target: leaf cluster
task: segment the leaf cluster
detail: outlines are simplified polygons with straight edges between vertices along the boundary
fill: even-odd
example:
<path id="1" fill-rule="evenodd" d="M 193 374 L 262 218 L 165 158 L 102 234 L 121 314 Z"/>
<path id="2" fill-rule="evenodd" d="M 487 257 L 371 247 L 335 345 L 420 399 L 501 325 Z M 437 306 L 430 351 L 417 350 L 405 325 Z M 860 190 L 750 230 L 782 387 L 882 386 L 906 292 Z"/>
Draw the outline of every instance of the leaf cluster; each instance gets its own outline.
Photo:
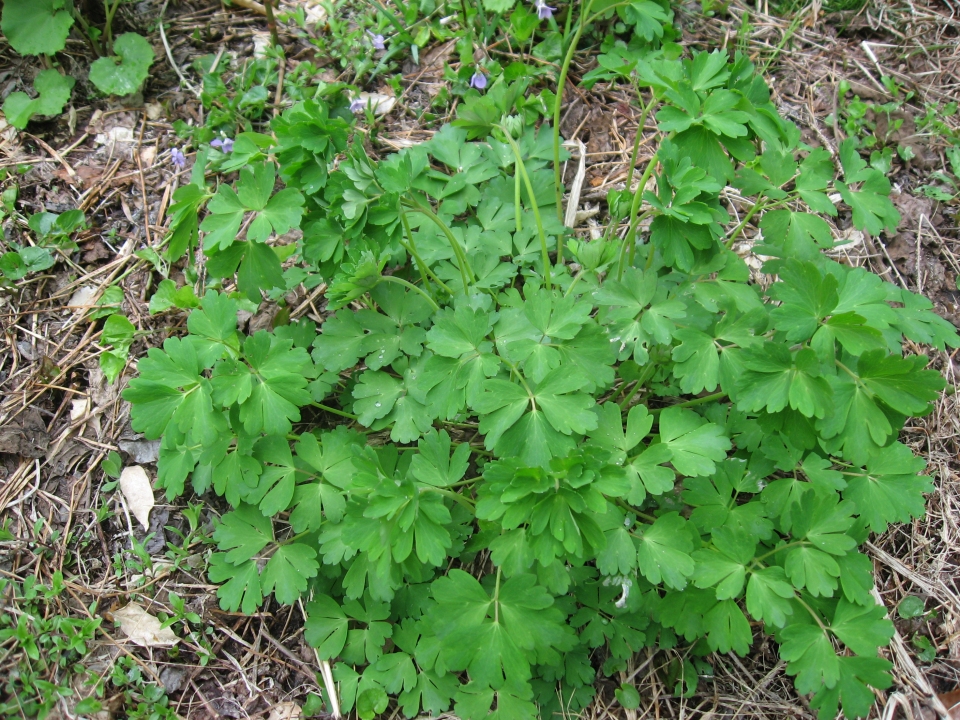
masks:
<path id="1" fill-rule="evenodd" d="M 425 143 L 375 161 L 322 102 L 303 102 L 275 119 L 276 139 L 250 134 L 236 139 L 237 183 L 180 188 L 174 196 L 171 254 L 200 242 L 211 278 L 236 278 L 237 293 L 179 297 L 168 285 L 159 304 L 190 306 L 187 333 L 150 350 L 125 392 L 135 430 L 160 441 L 159 481 L 171 499 L 191 489 L 221 495 L 231 508 L 217 523 L 209 572 L 224 610 L 252 613 L 267 602 L 305 603 L 305 638 L 334 668 L 344 705 L 369 719 L 394 703 L 407 717 L 452 710 L 462 718 L 528 718 L 589 704 L 597 677 L 618 674 L 641 648 L 685 646 L 698 663 L 712 652 L 748 654 L 761 634 L 774 637 L 787 670 L 822 718 L 865 715 L 890 676 L 879 654 L 894 628 L 874 599 L 871 562 L 857 549 L 874 533 L 921 516 L 931 484 L 922 461 L 896 439 L 907 418 L 927 413 L 945 384 L 924 356 L 903 354 L 905 339 L 941 349 L 960 345 L 955 329 L 933 313 L 929 301 L 830 257 L 833 238 L 821 215 L 836 215 L 835 192 L 856 225 L 874 234 L 897 225 L 887 182 L 861 160 L 854 142 L 843 144 L 837 169 L 827 153 L 803 145 L 797 128 L 779 116 L 748 60 L 716 53 L 638 61 L 633 68 L 655 97 L 661 141 L 650 169 L 657 189 L 626 199 L 652 219 L 640 234 L 635 215 L 623 244 L 611 236 L 574 242 L 556 216 L 551 133 L 502 121 L 480 104 Z M 237 328 L 238 305 L 302 282 L 327 285 L 324 323 L 302 320 L 245 336 Z M 731 221 L 719 194 L 731 184 L 753 200 L 767 259 L 757 277 L 733 248 L 746 223 Z M 273 239 L 299 225 L 303 239 L 279 244 Z M 622 703 L 635 703 L 628 686 L 618 691 Z"/>

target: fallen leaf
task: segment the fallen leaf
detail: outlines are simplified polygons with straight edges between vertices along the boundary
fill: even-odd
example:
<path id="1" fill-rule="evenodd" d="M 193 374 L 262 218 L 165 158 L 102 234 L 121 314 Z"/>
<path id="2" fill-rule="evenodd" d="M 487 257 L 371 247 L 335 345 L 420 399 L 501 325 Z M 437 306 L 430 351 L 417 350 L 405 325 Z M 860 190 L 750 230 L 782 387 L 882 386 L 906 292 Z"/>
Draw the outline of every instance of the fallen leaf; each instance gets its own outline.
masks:
<path id="1" fill-rule="evenodd" d="M 145 470 L 140 465 L 135 465 L 124 468 L 119 479 L 119 486 L 130 510 L 145 529 L 149 529 L 149 518 L 150 512 L 154 506 L 154 494 L 151 482 Z"/>
<path id="2" fill-rule="evenodd" d="M 164 109 L 162 105 L 158 103 L 146 103 L 145 107 L 146 115 L 150 121 L 158 121 L 164 114 Z"/>
<path id="3" fill-rule="evenodd" d="M 50 443 L 50 437 L 47 432 L 45 423 L 37 410 L 33 408 L 29 408 L 14 420 L 9 420 L 0 429 L 0 453 L 7 453 L 19 455 L 28 458 L 39 458 L 44 456 Z"/>
<path id="4" fill-rule="evenodd" d="M 145 611 L 143 607 L 136 603 L 130 603 L 124 607 L 112 613 L 115 620 L 119 621 L 122 632 L 128 637 L 131 642 L 144 647 L 165 647 L 174 645 L 180 641 L 171 628 L 163 628 L 159 619 Z"/>
<path id="5" fill-rule="evenodd" d="M 87 309 L 94 306 L 95 300 L 97 296 L 98 292 L 97 288 L 90 286 L 83 286 L 74 292 L 66 306 L 73 309 Z"/>
<path id="6" fill-rule="evenodd" d="M 110 129 L 107 133 L 100 133 L 94 138 L 97 144 L 105 145 L 109 143 L 131 143 L 135 141 L 134 134 L 132 128 L 118 126 Z"/>
<path id="7" fill-rule="evenodd" d="M 305 8 L 305 14 L 307 23 L 314 26 L 314 27 L 325 24 L 327 20 L 327 10 L 319 3 L 308 3 Z"/>
<path id="8" fill-rule="evenodd" d="M 954 690 L 943 694 L 939 694 L 938 697 L 948 711 L 950 716 L 951 720 L 956 720 L 960 719 L 960 690 Z"/>
<path id="9" fill-rule="evenodd" d="M 302 709 L 298 704 L 290 701 L 286 701 L 277 704 L 271 708 L 269 715 L 268 720 L 298 720 L 302 715 Z"/>
<path id="10" fill-rule="evenodd" d="M 154 146 L 148 146 L 140 149 L 140 156 L 141 164 L 146 168 L 153 166 L 157 153 L 157 148 Z"/>
<path id="11" fill-rule="evenodd" d="M 158 461 L 159 450 L 161 442 L 160 440 L 149 441 L 145 440 L 120 440 L 118 444 L 121 450 L 128 454 L 135 463 L 152 463 Z"/>
<path id="12" fill-rule="evenodd" d="M 77 421 L 85 416 L 89 412 L 91 403 L 89 398 L 81 398 L 72 401 L 72 405 L 70 413 L 71 422 Z"/>
<path id="13" fill-rule="evenodd" d="M 268 49 L 272 46 L 272 42 L 270 34 L 265 32 L 255 32 L 253 35 L 253 54 L 254 58 L 259 59 L 266 58 Z"/>

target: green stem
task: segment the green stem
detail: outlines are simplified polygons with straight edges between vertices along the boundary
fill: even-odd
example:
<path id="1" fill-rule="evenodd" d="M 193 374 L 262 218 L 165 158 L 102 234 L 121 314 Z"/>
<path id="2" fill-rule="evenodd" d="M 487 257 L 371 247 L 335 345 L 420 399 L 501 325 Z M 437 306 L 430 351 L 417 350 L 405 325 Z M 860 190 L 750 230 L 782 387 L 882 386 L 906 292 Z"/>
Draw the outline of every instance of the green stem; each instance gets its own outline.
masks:
<path id="1" fill-rule="evenodd" d="M 796 541 L 776 548 L 760 556 L 754 557 L 754 562 L 762 563 L 763 560 L 782 551 L 786 550 L 793 547 L 798 547 L 810 544 L 802 540 L 800 541 Z"/>
<path id="2" fill-rule="evenodd" d="M 717 392 L 712 394 L 673 405 L 668 407 L 685 408 L 707 404 L 716 400 L 726 397 L 726 393 L 722 392 Z M 651 414 L 656 414 L 667 408 L 656 408 L 650 410 Z"/>
<path id="3" fill-rule="evenodd" d="M 403 239 L 399 239 L 401 246 L 413 257 L 416 262 L 418 271 L 425 288 L 430 287 L 425 270 L 425 266 L 417 251 L 409 226 L 402 208 L 398 204 L 398 211 L 405 234 L 409 243 L 405 243 Z"/>
<path id="4" fill-rule="evenodd" d="M 358 420 L 358 416 L 346 412 L 320 403 L 312 402 L 314 403 L 308 403 L 312 406 L 327 412 L 347 418 L 356 421 Z"/>
<path id="5" fill-rule="evenodd" d="M 91 47 L 97 57 L 102 57 L 104 54 L 100 45 L 91 33 L 91 27 L 75 7 L 72 14 L 74 18 L 79 24 Z"/>
<path id="6" fill-rule="evenodd" d="M 632 186 L 632 181 L 638 157 L 639 149 L 643 136 L 643 132 L 646 121 L 654 105 L 658 100 L 656 94 L 652 92 L 650 102 L 643 108 L 639 121 L 635 141 L 632 152 L 630 165 L 626 182 L 626 188 L 629 190 Z"/>
<path id="7" fill-rule="evenodd" d="M 421 288 L 399 277 L 388 275 L 381 275 L 380 281 L 392 282 L 401 285 L 418 293 L 429 303 L 435 312 L 440 310 L 440 307 L 434 299 L 426 292 Z"/>
<path id="8" fill-rule="evenodd" d="M 740 222 L 740 224 L 735 227 L 727 240 L 726 245 L 727 250 L 733 247 L 734 242 L 753 217 L 762 209 L 770 206 L 765 198 L 754 203 Z"/>
<path id="9" fill-rule="evenodd" d="M 413 204 L 413 209 L 427 217 L 439 227 L 447 239 L 457 259 L 464 287 L 465 294 L 469 285 L 468 276 L 471 282 L 475 282 L 476 278 L 468 262 L 464 251 L 459 242 L 450 229 L 430 208 L 423 205 L 414 196 L 408 196 L 408 198 Z"/>
<path id="10" fill-rule="evenodd" d="M 119 8 L 120 0 L 116 0 L 116 2 L 111 5 L 109 0 L 105 0 L 105 29 L 106 43 L 105 47 L 108 52 L 113 52 L 113 44 L 112 25 L 115 14 L 118 8 Z"/>
<path id="11" fill-rule="evenodd" d="M 516 232 L 519 236 L 522 230 L 522 217 L 521 194 L 521 179 L 519 169 L 515 167 L 515 187 L 514 191 Z"/>
<path id="12" fill-rule="evenodd" d="M 560 159 L 560 130 L 561 108 L 565 85 L 571 62 L 586 24 L 583 17 L 588 14 L 594 0 L 584 0 L 584 4 L 575 34 L 567 49 L 562 65 L 558 81 L 554 106 L 553 129 L 554 171 L 557 212 L 558 220 L 563 223 L 563 204 L 562 177 Z"/>
<path id="13" fill-rule="evenodd" d="M 405 249 L 413 256 L 416 261 L 425 285 L 427 285 L 427 281 L 424 273 L 428 276 L 447 293 L 452 296 L 453 292 L 440 278 L 436 276 L 427 264 L 423 261 L 418 252 L 410 226 L 409 221 L 402 207 L 398 207 L 399 213 L 409 247 L 401 242 Z"/>
<path id="14" fill-rule="evenodd" d="M 474 503 L 464 496 L 460 494 L 444 488 L 429 486 L 422 489 L 423 492 L 435 492 L 451 499 L 469 510 L 474 511 L 475 507 Z"/>
<path id="15" fill-rule="evenodd" d="M 489 28 L 489 24 L 481 2 L 477 0 L 476 4 L 477 6 L 477 13 L 481 19 L 483 40 L 482 45 L 484 46 L 489 42 L 491 35 Z"/>
<path id="16" fill-rule="evenodd" d="M 586 271 L 585 269 L 581 267 L 580 271 L 574 276 L 573 280 L 569 286 L 566 292 L 564 292 L 564 297 L 569 296 L 572 292 L 573 289 L 581 278 L 582 278 Z"/>
<path id="17" fill-rule="evenodd" d="M 462 22 L 465 33 L 466 31 L 469 44 L 469 49 L 471 56 L 473 52 L 473 26 L 469 22 L 469 18 L 466 0 L 461 0 L 461 7 L 463 15 L 463 19 Z"/>
<path id="18" fill-rule="evenodd" d="M 533 187 L 523 161 L 519 146 L 506 129 L 501 126 L 501 130 L 506 138 L 515 156 L 515 163 L 525 185 L 530 199 L 533 212 L 539 235 L 541 246 L 545 285 L 548 291 L 551 287 L 551 279 L 549 255 L 546 237 Z M 558 261 L 562 252 L 562 247 L 558 239 Z"/>
<path id="19" fill-rule="evenodd" d="M 497 567 L 497 572 L 495 586 L 494 602 L 495 606 L 495 617 L 494 619 L 495 623 L 499 623 L 499 598 L 501 575 L 501 567 Z"/>
<path id="20" fill-rule="evenodd" d="M 819 616 L 799 595 L 795 595 L 794 599 L 809 612 L 812 617 L 823 632 L 829 639 L 829 629 L 822 621 Z"/>
<path id="21" fill-rule="evenodd" d="M 632 248 L 635 243 L 636 231 L 641 219 L 638 215 L 642 200 L 644 188 L 658 161 L 658 155 L 654 154 L 650 159 L 644 172 L 640 179 L 632 202 L 629 216 L 630 220 L 629 228 L 622 245 L 618 267 L 617 281 L 621 279 L 625 264 L 627 248 Z M 630 256 L 631 263 L 636 251 L 631 251 Z"/>
<path id="22" fill-rule="evenodd" d="M 289 538 L 277 542 L 277 546 L 283 546 L 291 544 L 315 531 L 310 531 L 305 531 L 294 535 Z"/>
<path id="23" fill-rule="evenodd" d="M 536 402 L 534 393 L 524 377 L 515 364 L 512 363 L 500 355 L 500 360 L 505 363 L 516 376 L 527 393 L 532 404 L 533 411 L 536 411 Z"/>
<path id="24" fill-rule="evenodd" d="M 617 498 L 615 501 L 616 505 L 627 512 L 631 513 L 640 518 L 652 523 L 656 521 L 656 517 L 653 516 L 638 510 L 631 506 L 621 499 Z"/>
<path id="25" fill-rule="evenodd" d="M 644 368 L 643 372 L 636 382 L 629 396 L 619 404 L 622 412 L 628 409 L 633 399 L 636 395 L 644 386 L 646 382 L 652 376 L 655 371 L 655 365 L 653 362 L 649 362 Z"/>
<path id="26" fill-rule="evenodd" d="M 274 47 L 279 47 L 280 45 L 273 5 L 274 0 L 263 0 L 268 29 L 270 33 L 272 43 Z"/>

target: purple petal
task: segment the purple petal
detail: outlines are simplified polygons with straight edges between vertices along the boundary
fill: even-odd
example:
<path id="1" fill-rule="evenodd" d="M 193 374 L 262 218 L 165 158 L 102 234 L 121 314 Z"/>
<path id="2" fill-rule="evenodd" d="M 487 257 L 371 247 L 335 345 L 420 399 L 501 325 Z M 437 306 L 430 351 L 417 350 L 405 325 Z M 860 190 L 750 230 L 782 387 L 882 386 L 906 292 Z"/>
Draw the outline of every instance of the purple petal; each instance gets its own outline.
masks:
<path id="1" fill-rule="evenodd" d="M 234 140 L 230 138 L 225 138 L 222 142 L 222 151 L 225 153 L 231 153 L 233 149 L 234 145 Z"/>
<path id="2" fill-rule="evenodd" d="M 548 19 L 552 17 L 556 7 L 548 6 L 544 0 L 537 0 L 534 4 L 535 9 L 540 20 Z"/>
<path id="3" fill-rule="evenodd" d="M 352 100 L 349 108 L 351 112 L 356 113 L 363 112 L 366 106 L 366 104 L 363 99 L 358 97 Z"/>
<path id="4" fill-rule="evenodd" d="M 218 138 L 216 139 L 215 139 L 210 142 L 210 146 L 214 148 L 221 149 L 223 145 L 223 140 L 219 138 Z"/>
<path id="5" fill-rule="evenodd" d="M 385 37 L 381 34 L 376 34 L 368 30 L 367 33 L 370 36 L 373 47 L 377 50 L 385 50 Z"/>
<path id="6" fill-rule="evenodd" d="M 487 78 L 482 72 L 476 71 L 469 81 L 469 86 L 479 90 L 483 90 L 487 85 Z"/>

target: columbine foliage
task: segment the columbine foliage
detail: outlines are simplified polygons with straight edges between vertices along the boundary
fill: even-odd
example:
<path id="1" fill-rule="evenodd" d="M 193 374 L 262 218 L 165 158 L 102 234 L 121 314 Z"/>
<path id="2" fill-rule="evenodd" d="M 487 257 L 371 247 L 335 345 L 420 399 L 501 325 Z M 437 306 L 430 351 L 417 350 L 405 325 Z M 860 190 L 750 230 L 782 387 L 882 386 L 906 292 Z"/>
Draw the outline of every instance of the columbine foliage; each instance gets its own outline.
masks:
<path id="1" fill-rule="evenodd" d="M 499 84 L 462 105 L 461 117 L 426 143 L 374 162 L 350 136 L 346 97 L 300 103 L 274 122 L 275 136 L 239 134 L 227 170 L 242 168 L 235 185 L 181 187 L 173 197 L 170 260 L 200 242 L 210 278 L 236 278 L 239 295 L 252 299 L 326 282 L 327 313 L 320 328 L 305 319 L 245 337 L 237 329 L 238 298 L 209 290 L 188 318 L 188 335 L 151 350 L 127 390 L 135 430 L 162 440 L 158 480 L 169 496 L 213 491 L 232 507 L 217 525 L 210 573 L 224 610 L 251 613 L 269 600 L 305 603 L 307 639 L 334 667 L 344 705 L 369 719 L 395 699 L 405 716 L 454 710 L 462 718 L 524 718 L 587 705 L 597 676 L 617 673 L 642 648 L 690 645 L 692 658 L 714 651 L 747 654 L 761 632 L 775 637 L 788 672 L 822 717 L 865 715 L 877 689 L 890 685 L 889 662 L 876 656 L 894 630 L 873 598 L 871 563 L 857 548 L 874 532 L 921 515 L 930 485 L 922 461 L 896 439 L 907 417 L 925 414 L 945 383 L 924 357 L 903 355 L 904 338 L 941 349 L 960 340 L 924 299 L 829 257 L 835 241 L 820 214 L 838 214 L 831 198 L 838 192 L 857 226 L 874 234 L 897 226 L 886 178 L 863 163 L 852 140 L 840 147 L 838 170 L 827 151 L 802 145 L 797 127 L 780 118 L 748 60 L 715 52 L 686 59 L 601 60 L 601 76 L 634 72 L 650 91 L 661 138 L 644 178 L 655 177 L 655 190 L 611 196 L 611 212 L 633 207 L 626 236 L 576 241 L 557 219 L 551 129 L 525 128 L 515 113 L 523 89 Z M 720 194 L 729 184 L 753 199 L 767 260 L 757 274 L 732 249 L 748 219 L 732 221 Z M 299 225 L 304 235 L 296 244 L 269 245 L 269 239 Z M 689 692 L 697 667 L 689 663 L 676 692 Z M 617 695 L 634 705 L 635 690 L 624 686 Z M 652 222 L 641 231 L 639 208 Z"/>

